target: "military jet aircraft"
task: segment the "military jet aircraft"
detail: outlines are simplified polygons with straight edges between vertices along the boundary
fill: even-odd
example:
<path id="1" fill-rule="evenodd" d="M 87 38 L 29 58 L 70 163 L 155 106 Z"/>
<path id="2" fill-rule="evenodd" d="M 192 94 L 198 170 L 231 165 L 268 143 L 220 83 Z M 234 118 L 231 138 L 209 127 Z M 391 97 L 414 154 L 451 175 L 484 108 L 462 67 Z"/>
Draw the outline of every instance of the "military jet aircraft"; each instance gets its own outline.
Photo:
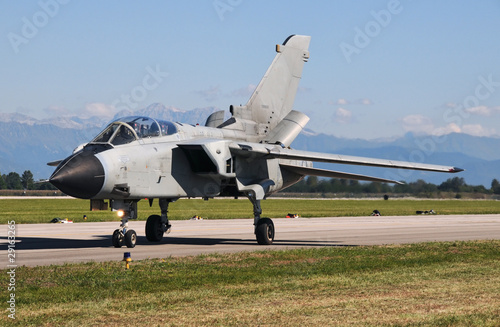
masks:
<path id="1" fill-rule="evenodd" d="M 302 151 L 291 149 L 290 145 L 310 119 L 306 115 L 292 108 L 304 64 L 309 58 L 310 36 L 292 35 L 281 44 L 276 46 L 276 56 L 246 105 L 242 106 L 230 106 L 231 117 L 224 121 L 224 111 L 218 111 L 209 116 L 204 126 L 193 125 L 159 120 L 147 117 L 125 117 L 113 121 L 93 140 L 79 147 L 66 159 L 49 163 L 57 167 L 48 181 L 69 196 L 91 200 L 91 209 L 107 209 L 108 205 L 122 215 L 121 226 L 113 232 L 112 243 L 115 247 L 134 247 L 137 239 L 136 231 L 128 228 L 128 220 L 137 218 L 137 201 L 147 198 L 152 206 L 154 199 L 158 199 L 161 214 L 148 216 L 145 229 L 147 240 L 151 242 L 160 242 L 171 226 L 167 214 L 169 204 L 180 198 L 213 198 L 219 196 L 247 196 L 253 205 L 254 230 L 258 244 L 273 244 L 275 230 L 271 218 L 261 218 L 262 211 L 260 202 L 268 196 L 301 180 L 307 175 L 380 182 L 401 183 L 397 181 L 343 172 L 313 168 L 312 162 L 322 162 L 455 173 L 463 170 L 455 167 Z"/>

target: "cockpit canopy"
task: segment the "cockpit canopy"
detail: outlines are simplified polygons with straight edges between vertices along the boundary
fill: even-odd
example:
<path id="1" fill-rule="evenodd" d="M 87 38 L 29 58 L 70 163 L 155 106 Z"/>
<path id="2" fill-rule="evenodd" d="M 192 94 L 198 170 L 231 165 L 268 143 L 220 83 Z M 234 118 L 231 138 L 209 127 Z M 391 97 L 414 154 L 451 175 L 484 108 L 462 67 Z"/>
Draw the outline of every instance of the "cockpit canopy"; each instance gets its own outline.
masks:
<path id="1" fill-rule="evenodd" d="M 177 127 L 172 122 L 157 120 L 151 118 L 139 116 L 131 116 L 117 119 L 108 125 L 96 138 L 91 141 L 91 143 L 109 143 L 116 145 L 126 144 L 139 139 L 149 138 L 170 135 L 177 133 Z"/>

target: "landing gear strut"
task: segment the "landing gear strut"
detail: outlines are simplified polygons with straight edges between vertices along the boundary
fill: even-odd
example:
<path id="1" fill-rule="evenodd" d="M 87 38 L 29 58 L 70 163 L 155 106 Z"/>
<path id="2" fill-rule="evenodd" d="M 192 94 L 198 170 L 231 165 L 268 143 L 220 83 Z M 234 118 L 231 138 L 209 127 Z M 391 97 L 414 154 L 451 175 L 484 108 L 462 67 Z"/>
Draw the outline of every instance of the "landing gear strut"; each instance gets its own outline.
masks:
<path id="1" fill-rule="evenodd" d="M 273 244 L 275 231 L 273 221 L 269 218 L 261 218 L 262 210 L 260 204 L 260 200 L 258 200 L 253 192 L 249 192 L 247 196 L 253 205 L 254 217 L 254 222 L 256 239 L 259 245 L 269 245 Z"/>
<path id="2" fill-rule="evenodd" d="M 159 242 L 162 240 L 164 233 L 169 233 L 171 228 L 168 218 L 168 207 L 169 203 L 174 201 L 172 199 L 168 199 L 160 198 L 159 203 L 161 211 L 161 216 L 157 215 L 153 215 L 149 216 L 146 222 L 145 232 L 147 240 L 151 242 Z"/>
<path id="3" fill-rule="evenodd" d="M 120 227 L 113 232 L 112 239 L 112 245 L 117 248 L 120 248 L 124 243 L 129 248 L 134 248 L 136 244 L 137 239 L 137 235 L 135 231 L 131 229 L 128 229 L 128 219 L 137 219 L 137 202 L 123 201 L 116 201 L 116 203 L 113 203 L 113 208 L 118 210 L 123 214 Z"/>

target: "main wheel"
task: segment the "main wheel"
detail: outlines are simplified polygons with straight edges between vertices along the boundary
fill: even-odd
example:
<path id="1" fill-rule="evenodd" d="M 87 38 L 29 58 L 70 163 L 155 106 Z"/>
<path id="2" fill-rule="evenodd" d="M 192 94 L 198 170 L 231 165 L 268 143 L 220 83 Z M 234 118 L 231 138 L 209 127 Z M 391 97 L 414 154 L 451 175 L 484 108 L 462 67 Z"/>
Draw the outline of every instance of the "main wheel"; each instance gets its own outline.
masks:
<path id="1" fill-rule="evenodd" d="M 119 248 L 122 246 L 123 242 L 123 236 L 122 232 L 118 229 L 116 229 L 113 234 L 112 237 L 112 243 L 114 247 Z"/>
<path id="2" fill-rule="evenodd" d="M 150 215 L 147 220 L 145 229 L 146 235 L 147 240 L 151 242 L 159 242 L 162 240 L 164 232 L 162 227 L 161 218 L 159 215 Z"/>
<path id="3" fill-rule="evenodd" d="M 274 229 L 274 225 L 271 219 L 269 218 L 263 218 L 259 219 L 255 230 L 256 238 L 259 245 L 270 245 L 273 243 L 275 230 Z"/>
<path id="4" fill-rule="evenodd" d="M 136 244 L 137 239 L 137 235 L 135 231 L 133 230 L 128 230 L 125 235 L 124 238 L 125 243 L 128 248 L 134 248 Z"/>

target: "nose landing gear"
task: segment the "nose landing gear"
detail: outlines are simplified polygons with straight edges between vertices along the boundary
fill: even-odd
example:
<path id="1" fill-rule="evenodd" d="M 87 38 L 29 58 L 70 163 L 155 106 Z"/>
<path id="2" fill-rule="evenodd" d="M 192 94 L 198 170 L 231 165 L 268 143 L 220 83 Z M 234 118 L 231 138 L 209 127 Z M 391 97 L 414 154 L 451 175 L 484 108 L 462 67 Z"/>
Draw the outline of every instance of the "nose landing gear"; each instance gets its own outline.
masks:
<path id="1" fill-rule="evenodd" d="M 136 244 L 137 238 L 136 232 L 132 229 L 128 229 L 128 219 L 137 219 L 137 202 L 133 201 L 113 201 L 112 204 L 113 209 L 118 210 L 118 214 L 122 217 L 121 222 L 120 228 L 116 229 L 113 233 L 112 238 L 112 245 L 117 248 L 121 248 L 124 243 L 128 248 L 134 248 Z"/>
<path id="2" fill-rule="evenodd" d="M 115 230 L 112 236 L 112 243 L 114 247 L 118 248 L 122 247 L 123 243 L 129 248 L 134 248 L 137 240 L 137 236 L 136 232 L 132 229 L 128 229 L 128 218 L 123 218 L 119 229 Z"/>

